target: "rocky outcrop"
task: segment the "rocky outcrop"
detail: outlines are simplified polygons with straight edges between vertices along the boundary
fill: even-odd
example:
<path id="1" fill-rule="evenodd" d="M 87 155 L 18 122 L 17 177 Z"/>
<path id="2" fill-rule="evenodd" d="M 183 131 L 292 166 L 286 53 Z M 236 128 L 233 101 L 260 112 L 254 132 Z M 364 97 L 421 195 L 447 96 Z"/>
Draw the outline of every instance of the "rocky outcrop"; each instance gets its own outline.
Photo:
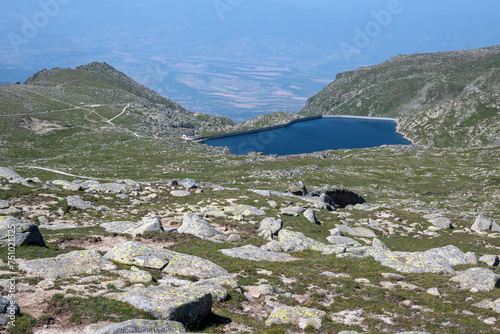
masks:
<path id="1" fill-rule="evenodd" d="M 160 334 L 164 333 L 173 334 L 181 334 L 186 333 L 184 325 L 178 322 L 163 320 L 156 320 L 158 321 L 138 319 L 115 324 L 104 325 L 100 324 L 90 325 L 85 328 L 85 334 L 145 334 L 156 333 Z"/>
<path id="2" fill-rule="evenodd" d="M 144 217 L 141 221 L 137 222 L 121 221 L 105 223 L 101 224 L 100 226 L 110 233 L 127 234 L 134 236 L 148 232 L 162 232 L 164 231 L 163 227 L 159 218 L 153 215 Z"/>
<path id="3" fill-rule="evenodd" d="M 494 273 L 492 270 L 484 268 L 471 268 L 459 274 L 451 279 L 451 281 L 459 283 L 461 289 L 476 291 L 491 291 L 495 289 L 500 287 L 500 275 Z"/>
<path id="4" fill-rule="evenodd" d="M 0 246 L 2 247 L 9 246 L 10 243 L 15 244 L 15 246 L 28 245 L 36 245 L 45 247 L 45 243 L 42 235 L 36 225 L 26 222 L 22 220 L 11 217 L 0 217 Z"/>
<path id="5" fill-rule="evenodd" d="M 103 270 L 110 270 L 116 268 L 113 264 L 107 261 L 95 250 L 85 250 L 83 251 L 76 251 L 66 254 L 60 255 L 54 258 L 47 258 L 27 261 L 19 265 L 20 270 L 26 271 L 29 275 L 45 277 L 46 278 L 66 278 L 81 275 L 94 275 L 98 274 Z"/>
<path id="6" fill-rule="evenodd" d="M 500 232 L 500 226 L 495 222 L 491 219 L 482 215 L 478 215 L 475 221 L 471 227 L 471 231 L 472 230 L 476 232 L 489 231 L 496 232 Z"/>
<path id="7" fill-rule="evenodd" d="M 275 252 L 262 250 L 261 248 L 251 245 L 248 245 L 240 247 L 231 249 L 226 249 L 220 250 L 223 254 L 227 256 L 249 260 L 256 261 L 286 262 L 293 261 L 298 259 L 286 254 Z"/>
<path id="8" fill-rule="evenodd" d="M 297 325 L 301 328 L 304 329 L 309 326 L 311 326 L 317 329 L 321 328 L 322 321 L 326 316 L 326 312 L 320 310 L 302 307 L 295 307 L 283 306 L 281 307 L 275 308 L 269 317 L 266 321 L 266 325 L 269 326 L 273 324 L 293 324 Z"/>
<path id="9" fill-rule="evenodd" d="M 183 217 L 183 221 L 181 226 L 177 230 L 178 233 L 185 233 L 190 234 L 203 239 L 208 239 L 218 237 L 223 239 L 227 239 L 224 234 L 216 229 L 205 220 L 195 214 L 187 213 Z"/>

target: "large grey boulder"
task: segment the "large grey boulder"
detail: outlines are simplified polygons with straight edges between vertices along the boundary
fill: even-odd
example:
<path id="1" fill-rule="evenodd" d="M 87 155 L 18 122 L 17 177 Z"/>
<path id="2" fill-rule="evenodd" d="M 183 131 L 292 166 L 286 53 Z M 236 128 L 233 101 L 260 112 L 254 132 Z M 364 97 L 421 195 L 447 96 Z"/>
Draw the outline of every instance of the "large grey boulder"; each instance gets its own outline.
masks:
<path id="1" fill-rule="evenodd" d="M 125 302 L 139 309 L 149 313 L 157 319 L 168 320 L 179 322 L 188 327 L 194 327 L 202 322 L 211 312 L 213 301 L 211 293 L 203 286 L 194 286 L 190 285 L 177 288 L 163 285 L 151 287 L 136 286 L 125 292 L 121 293 L 114 293 L 106 294 L 105 297 L 115 300 Z"/>
<path id="2" fill-rule="evenodd" d="M 293 257 L 288 254 L 278 253 L 279 252 L 266 251 L 258 247 L 251 245 L 246 245 L 241 247 L 230 249 L 224 249 L 220 250 L 224 255 L 232 257 L 256 261 L 286 262 L 293 261 L 299 259 Z"/>
<path id="3" fill-rule="evenodd" d="M 85 189 L 80 182 L 71 182 L 64 180 L 55 180 L 51 182 L 53 183 L 51 184 L 62 187 L 65 190 L 73 191 L 74 192 L 78 191 L 85 190 Z"/>
<path id="4" fill-rule="evenodd" d="M 425 253 L 433 256 L 440 257 L 444 258 L 451 266 L 461 265 L 465 265 L 469 264 L 469 260 L 465 253 L 464 253 L 454 245 L 449 245 L 443 247 L 431 249 L 427 250 Z"/>
<path id="5" fill-rule="evenodd" d="M 353 246 L 357 247 L 361 246 L 361 244 L 353 239 L 351 238 L 346 237 L 338 235 L 333 235 L 329 237 L 327 237 L 328 242 L 329 242 L 336 245 L 340 245 Z"/>
<path id="6" fill-rule="evenodd" d="M 0 200 L 0 209 L 6 209 L 10 207 L 10 203 L 6 200 Z"/>
<path id="7" fill-rule="evenodd" d="M 42 235 L 36 225 L 26 222 L 22 220 L 11 217 L 0 217 L 0 247 L 10 246 L 8 245 L 13 242 L 15 246 L 28 245 L 37 245 L 45 247 L 46 246 Z"/>
<path id="8" fill-rule="evenodd" d="M 92 208 L 93 208 L 93 206 L 90 202 L 84 201 L 82 197 L 80 196 L 68 196 L 67 199 L 68 206 L 81 210 L 86 210 Z"/>
<path id="9" fill-rule="evenodd" d="M 442 213 L 433 213 L 425 215 L 424 214 L 424 218 L 430 223 L 436 227 L 440 228 L 441 229 L 449 229 L 453 228 L 452 222 L 448 219 L 449 218 L 444 217 Z"/>
<path id="10" fill-rule="evenodd" d="M 155 216 L 145 216 L 141 221 L 137 222 L 121 221 L 105 223 L 99 225 L 111 233 L 128 234 L 134 236 L 150 231 L 153 232 L 162 232 L 164 231 L 163 227 L 159 218 Z"/>
<path id="11" fill-rule="evenodd" d="M 299 196 L 305 196 L 309 193 L 308 192 L 305 185 L 301 182 L 294 182 L 289 185 L 287 190 L 285 191 L 288 193 L 290 193 Z"/>
<path id="12" fill-rule="evenodd" d="M 3 167 L 0 167 L 0 178 L 4 178 L 8 180 L 11 180 L 22 179 L 22 177 L 11 169 Z"/>
<path id="13" fill-rule="evenodd" d="M 102 193 L 117 194 L 127 193 L 131 191 L 137 191 L 141 189 L 140 185 L 136 181 L 125 180 L 118 183 L 113 182 L 111 183 L 91 183 L 87 185 L 88 189 Z"/>
<path id="14" fill-rule="evenodd" d="M 125 264 L 139 266 L 156 269 L 162 269 L 164 273 L 177 274 L 187 276 L 196 276 L 202 278 L 226 277 L 227 276 L 231 277 L 227 271 L 221 267 L 208 260 L 194 256 L 176 252 L 161 248 L 149 246 L 138 242 L 129 241 L 125 241 L 118 244 L 105 254 L 104 258 L 110 260 Z"/>
<path id="15" fill-rule="evenodd" d="M 195 214 L 189 213 L 185 213 L 183 217 L 183 221 L 182 225 L 178 228 L 177 232 L 184 234 L 190 234 L 203 239 L 211 238 L 218 235 L 222 235 L 224 234 L 217 230 L 205 220 Z"/>
<path id="16" fill-rule="evenodd" d="M 106 325 L 98 324 L 87 326 L 85 329 L 85 334 L 137 334 L 141 333 L 148 334 L 152 333 L 165 334 L 179 334 L 186 333 L 186 331 L 183 324 L 174 321 L 160 320 L 153 321 L 151 320 L 136 319 L 120 323 Z"/>
<path id="17" fill-rule="evenodd" d="M 317 219 L 314 211 L 310 208 L 303 212 L 304 217 L 310 222 L 319 225 L 320 223 Z"/>
<path id="18" fill-rule="evenodd" d="M 14 302 L 12 302 L 8 299 L 4 297 L 0 297 L 0 326 L 2 326 L 6 324 L 14 317 L 20 313 L 20 308 L 18 304 Z"/>
<path id="19" fill-rule="evenodd" d="M 476 232 L 487 231 L 500 232 L 500 226 L 495 222 L 491 219 L 482 215 L 478 215 L 476 219 L 471 228 L 471 230 L 475 231 Z"/>
<path id="20" fill-rule="evenodd" d="M 333 253 L 343 253 L 346 247 L 330 245 L 326 245 L 314 239 L 308 237 L 303 234 L 304 233 L 291 231 L 286 229 L 282 229 L 278 235 L 278 239 L 282 249 L 286 252 L 296 252 L 306 250 L 312 250 L 330 254 Z"/>
<path id="21" fill-rule="evenodd" d="M 66 278 L 78 275 L 97 275 L 103 270 L 110 270 L 115 269 L 115 266 L 111 263 L 107 261 L 95 250 L 84 250 L 82 251 L 76 251 L 66 254 L 60 255 L 54 258 L 37 259 L 24 262 L 19 267 L 21 270 L 26 271 L 29 275 L 45 277 L 46 278 Z"/>
<path id="22" fill-rule="evenodd" d="M 479 308 L 487 309 L 490 309 L 494 311 L 495 312 L 500 313 L 500 298 L 495 300 L 488 299 L 478 303 L 472 305 Z"/>
<path id="23" fill-rule="evenodd" d="M 257 234 L 265 239 L 270 240 L 272 239 L 272 237 L 277 236 L 280 230 L 282 229 L 283 225 L 283 221 L 280 219 L 276 219 L 269 217 L 268 217 L 261 221 L 258 231 L 261 233 Z"/>
<path id="24" fill-rule="evenodd" d="M 297 217 L 300 214 L 305 212 L 306 210 L 305 208 L 297 206 L 290 206 L 288 207 L 287 207 L 280 209 L 280 213 L 284 215 Z"/>
<path id="25" fill-rule="evenodd" d="M 317 329 L 321 328 L 322 321 L 326 316 L 326 312 L 320 310 L 309 308 L 302 307 L 298 307 L 282 306 L 274 309 L 269 317 L 265 322 L 267 326 L 274 324 L 293 324 L 297 325 L 301 328 L 304 329 L 309 326 L 312 326 Z"/>
<path id="26" fill-rule="evenodd" d="M 471 268 L 460 274 L 452 278 L 450 280 L 459 283 L 461 289 L 477 291 L 491 291 L 496 288 L 500 287 L 500 275 L 494 273 L 492 270 L 484 268 Z"/>

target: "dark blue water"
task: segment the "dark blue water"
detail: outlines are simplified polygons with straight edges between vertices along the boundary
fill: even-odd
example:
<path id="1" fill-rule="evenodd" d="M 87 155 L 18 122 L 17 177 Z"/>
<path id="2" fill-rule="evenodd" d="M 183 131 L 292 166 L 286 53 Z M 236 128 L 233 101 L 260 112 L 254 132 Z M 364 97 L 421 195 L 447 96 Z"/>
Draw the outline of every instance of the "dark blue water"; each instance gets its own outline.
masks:
<path id="1" fill-rule="evenodd" d="M 396 123 L 392 121 L 344 118 L 337 119 L 318 119 L 295 123 L 287 127 L 250 134 L 239 135 L 206 141 L 205 144 L 216 147 L 228 147 L 231 154 L 242 155 L 252 152 L 261 152 L 268 154 L 286 155 L 308 153 L 326 150 L 365 148 L 386 145 L 407 145 L 412 143 L 396 131 Z"/>

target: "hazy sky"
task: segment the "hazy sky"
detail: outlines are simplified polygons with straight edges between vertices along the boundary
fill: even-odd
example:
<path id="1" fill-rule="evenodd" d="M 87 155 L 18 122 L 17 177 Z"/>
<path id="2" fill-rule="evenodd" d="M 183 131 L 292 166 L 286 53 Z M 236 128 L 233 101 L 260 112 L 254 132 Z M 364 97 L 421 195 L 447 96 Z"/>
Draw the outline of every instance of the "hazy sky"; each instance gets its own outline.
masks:
<path id="1" fill-rule="evenodd" d="M 336 73 L 382 62 L 394 55 L 476 48 L 500 44 L 500 0 L 461 1 L 457 0 L 224 0 L 84 0 L 24 0 L 20 1 L 3 1 L 0 16 L 0 82 L 24 80 L 31 74 L 43 68 L 62 67 L 73 67 L 94 61 L 105 61 L 164 94 L 183 99 L 192 110 L 214 98 L 216 87 L 223 76 L 238 76 L 244 70 L 247 82 L 239 87 L 233 87 L 238 79 L 222 83 L 242 91 L 252 89 L 254 81 L 256 90 L 279 92 L 296 86 L 301 89 L 291 93 L 299 105 L 304 103 L 307 94 L 313 94 L 335 78 Z M 232 106 L 265 112 L 266 108 L 240 101 Z M 200 93 L 198 87 L 211 87 L 215 89 L 195 99 L 187 97 Z M 224 99 L 232 99 L 226 91 L 217 95 Z M 252 68 L 252 77 L 247 76 Z"/>

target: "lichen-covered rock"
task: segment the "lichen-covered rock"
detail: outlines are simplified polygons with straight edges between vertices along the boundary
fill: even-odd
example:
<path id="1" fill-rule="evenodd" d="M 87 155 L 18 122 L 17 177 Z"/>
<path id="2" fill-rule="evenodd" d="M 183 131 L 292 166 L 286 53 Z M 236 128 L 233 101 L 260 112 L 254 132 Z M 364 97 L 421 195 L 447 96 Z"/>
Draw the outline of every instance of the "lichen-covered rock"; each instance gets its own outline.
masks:
<path id="1" fill-rule="evenodd" d="M 105 223 L 99 225 L 111 233 L 128 234 L 134 236 L 150 231 L 153 232 L 162 232 L 164 231 L 163 227 L 159 218 L 155 216 L 145 216 L 141 221 L 137 222 L 121 221 Z"/>
<path id="2" fill-rule="evenodd" d="M 495 300 L 488 299 L 478 303 L 472 305 L 479 308 L 487 309 L 490 309 L 494 311 L 495 312 L 500 313 L 500 298 Z"/>
<path id="3" fill-rule="evenodd" d="M 329 251 L 329 246 L 311 238 L 307 237 L 301 232 L 296 232 L 284 229 L 278 233 L 279 243 L 281 244 L 283 251 L 288 252 L 294 252 L 301 251 L 309 249 L 321 252 Z"/>
<path id="4" fill-rule="evenodd" d="M 204 286 L 186 286 L 177 288 L 161 285 L 160 286 L 148 287 L 136 286 L 125 292 L 121 293 L 111 293 L 104 296 L 108 298 L 125 302 L 139 309 L 149 313 L 157 319 L 176 321 L 181 323 L 187 327 L 193 327 L 202 322 L 211 311 L 213 300 L 211 293 L 207 291 Z"/>
<path id="5" fill-rule="evenodd" d="M 47 278 L 65 278 L 80 275 L 95 275 L 101 272 L 101 270 L 108 270 L 116 268 L 113 264 L 107 261 L 95 250 L 84 250 L 82 251 L 76 251 L 66 254 L 60 255 L 54 258 L 49 258 L 26 261 L 18 266 L 21 270 L 26 271 L 29 275 L 40 276 Z"/>
<path id="6" fill-rule="evenodd" d="M 283 225 L 283 221 L 280 219 L 276 219 L 269 217 L 261 221 L 259 228 L 259 236 L 260 236 L 267 240 L 272 240 L 272 237 L 277 236 L 280 230 L 282 229 Z"/>
<path id="7" fill-rule="evenodd" d="M 441 229 L 449 229 L 453 228 L 452 222 L 448 218 L 444 217 L 442 213 L 433 213 L 425 215 L 424 214 L 424 218 L 430 223 L 434 226 Z"/>
<path id="8" fill-rule="evenodd" d="M 497 266 L 500 264 L 500 260 L 498 256 L 499 255 L 485 255 L 481 257 L 478 260 L 485 263 L 490 266 Z"/>
<path id="9" fill-rule="evenodd" d="M 280 213 L 284 215 L 297 217 L 300 214 L 305 212 L 306 210 L 305 208 L 296 206 L 289 206 L 291 207 L 287 207 L 280 209 Z"/>
<path id="10" fill-rule="evenodd" d="M 183 217 L 183 221 L 182 225 L 178 228 L 177 232 L 184 234 L 190 234 L 203 239 L 211 238 L 218 235 L 224 235 L 219 231 L 217 230 L 205 220 L 195 214 L 190 213 L 186 213 Z"/>
<path id="11" fill-rule="evenodd" d="M 0 167 L 0 178 L 4 178 L 8 180 L 22 179 L 22 177 L 18 174 L 12 170 L 8 168 L 2 167 Z"/>
<path id="12" fill-rule="evenodd" d="M 22 220 L 11 217 L 0 217 L 0 247 L 4 247 L 9 245 L 12 241 L 16 246 L 27 245 L 37 245 L 45 247 L 45 243 L 42 235 L 36 225 L 26 222 Z"/>
<path id="13" fill-rule="evenodd" d="M 299 327 L 303 329 L 308 326 L 312 326 L 317 329 L 321 328 L 322 320 L 326 317 L 326 312 L 319 310 L 310 308 L 300 307 L 294 307 L 285 306 L 274 309 L 269 318 L 265 322 L 267 326 L 274 324 L 292 324 L 299 325 Z"/>
<path id="14" fill-rule="evenodd" d="M 476 219 L 471 228 L 471 230 L 475 231 L 476 232 L 487 231 L 500 232 L 500 226 L 490 218 L 486 217 L 482 215 L 478 215 Z"/>
<path id="15" fill-rule="evenodd" d="M 152 276 L 148 271 L 140 270 L 136 267 L 132 265 L 131 270 L 120 270 L 116 272 L 123 278 L 128 280 L 129 282 L 134 283 L 142 283 L 147 284 L 152 282 L 153 281 L 153 277 Z"/>
<path id="16" fill-rule="evenodd" d="M 460 284 L 461 289 L 476 291 L 491 291 L 500 286 L 500 275 L 494 273 L 492 270 L 484 268 L 471 268 L 460 274 L 450 279 Z"/>
<path id="17" fill-rule="evenodd" d="M 455 273 L 450 263 L 445 259 L 437 255 L 428 254 L 424 252 L 397 252 L 374 250 L 372 250 L 367 253 L 375 258 L 374 259 L 384 265 L 394 269 L 400 272 L 411 273 L 422 273 L 427 272 L 439 274 L 445 274 L 454 275 Z"/>
<path id="18" fill-rule="evenodd" d="M 82 197 L 80 196 L 68 196 L 67 199 L 68 206 L 73 207 L 80 210 L 86 210 L 94 207 L 93 206 L 90 202 L 88 202 L 84 201 Z"/>
<path id="19" fill-rule="evenodd" d="M 173 321 L 159 320 L 155 321 L 149 320 L 137 319 L 115 324 L 103 325 L 96 324 L 85 327 L 85 334 L 137 334 L 141 333 L 148 334 L 152 333 L 165 334 L 179 334 L 186 333 L 185 327 L 181 323 Z"/>
<path id="20" fill-rule="evenodd" d="M 257 261 L 287 262 L 297 260 L 299 259 L 293 257 L 288 254 L 279 253 L 270 251 L 266 251 L 258 247 L 251 245 L 246 245 L 241 247 L 230 249 L 224 249 L 220 250 L 224 255 L 232 257 L 250 260 Z"/>
<path id="21" fill-rule="evenodd" d="M 329 242 L 336 245 L 357 246 L 361 246 L 361 244 L 353 239 L 346 237 L 338 235 L 333 235 L 329 237 L 327 237 L 328 242 Z"/>
<path id="22" fill-rule="evenodd" d="M 456 246 L 450 245 L 442 247 L 428 250 L 424 253 L 432 255 L 439 256 L 447 260 L 452 266 L 461 265 L 465 265 L 469 263 L 469 261 L 465 254 L 459 249 Z"/>
<path id="23" fill-rule="evenodd" d="M 154 247 L 131 241 L 124 241 L 112 248 L 103 258 L 126 264 L 161 269 L 166 273 L 183 275 L 188 276 L 192 275 L 203 278 L 210 278 L 229 275 L 227 271 L 221 267 L 207 260 L 194 256 L 180 253 L 161 248 Z"/>
<path id="24" fill-rule="evenodd" d="M 88 189 L 99 192 L 103 193 L 118 194 L 127 193 L 133 190 L 136 190 L 136 186 L 130 185 L 123 183 L 102 183 L 104 184 L 99 183 L 97 184 L 93 183 L 88 185 Z"/>
<path id="25" fill-rule="evenodd" d="M 286 191 L 288 193 L 290 193 L 299 196 L 305 196 L 309 193 L 308 192 L 305 185 L 301 182 L 294 182 L 292 183 L 291 183 Z"/>
<path id="26" fill-rule="evenodd" d="M 180 190 L 172 190 L 170 194 L 175 197 L 186 197 L 192 194 L 188 191 Z"/>
<path id="27" fill-rule="evenodd" d="M 64 180 L 55 180 L 51 182 L 53 183 L 51 184 L 62 187 L 65 190 L 67 190 L 75 192 L 87 189 L 89 188 L 84 188 L 80 182 L 71 182 Z"/>
<path id="28" fill-rule="evenodd" d="M 320 223 L 317 219 L 317 218 L 313 209 L 310 208 L 303 212 L 304 217 L 310 222 L 319 225 Z"/>
<path id="29" fill-rule="evenodd" d="M 274 287 L 269 284 L 261 284 L 263 285 L 255 286 L 251 286 L 245 287 L 247 291 L 244 295 L 249 299 L 258 298 L 263 295 L 272 295 L 276 293 L 277 291 Z"/>
<path id="30" fill-rule="evenodd" d="M 10 207 L 10 203 L 6 200 L 0 200 L 0 209 L 6 209 Z"/>

